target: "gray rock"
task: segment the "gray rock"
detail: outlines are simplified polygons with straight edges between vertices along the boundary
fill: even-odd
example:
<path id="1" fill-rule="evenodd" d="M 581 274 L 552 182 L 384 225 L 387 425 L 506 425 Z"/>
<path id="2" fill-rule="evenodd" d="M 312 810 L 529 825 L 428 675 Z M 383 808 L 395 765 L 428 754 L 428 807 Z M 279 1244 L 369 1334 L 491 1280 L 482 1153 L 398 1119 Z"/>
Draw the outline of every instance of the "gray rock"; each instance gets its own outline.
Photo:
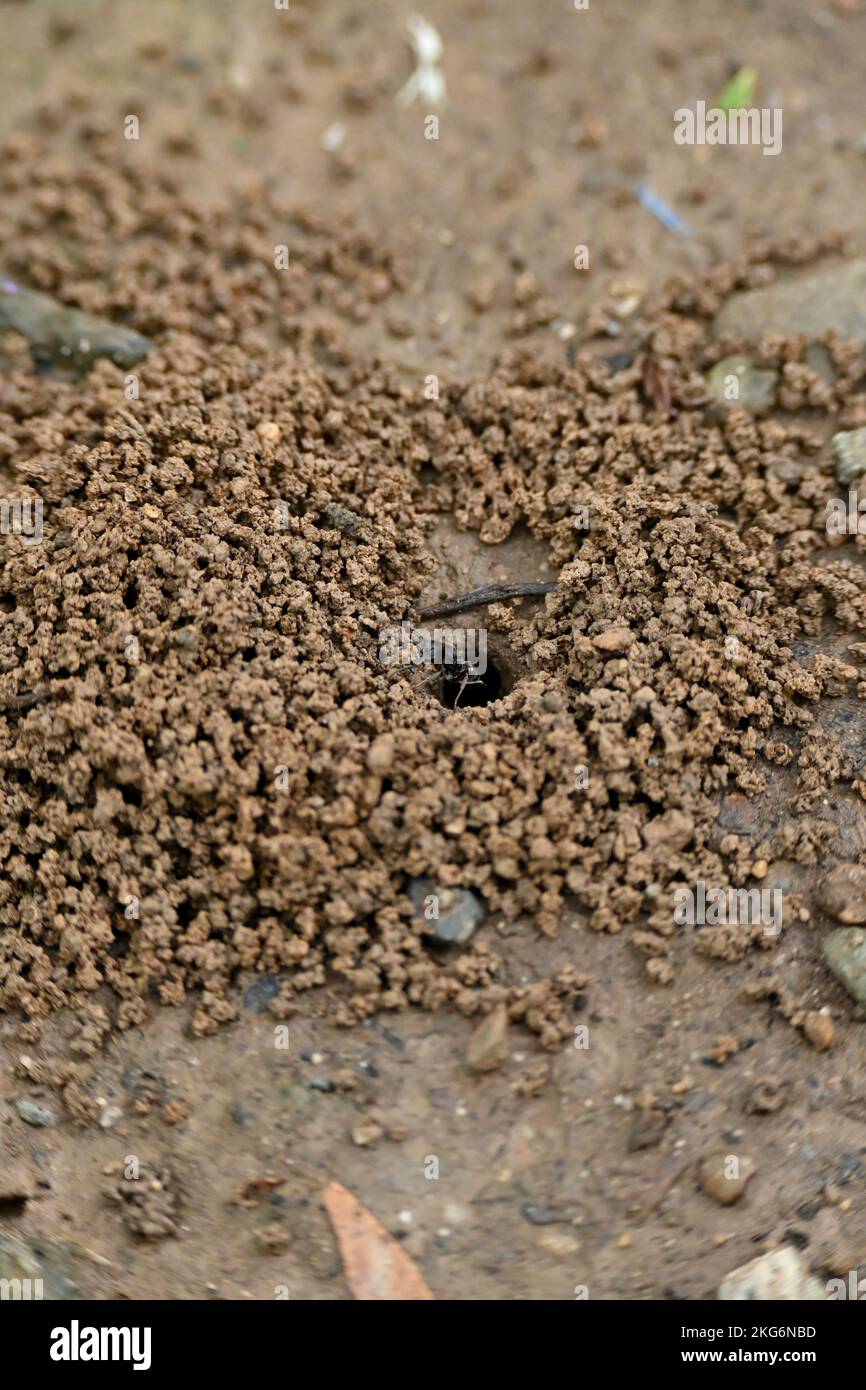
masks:
<path id="1" fill-rule="evenodd" d="M 27 1100 L 16 1100 L 14 1104 L 21 1118 L 27 1123 L 34 1126 L 51 1126 L 55 1120 L 54 1114 L 48 1107 L 39 1105 Z"/>
<path id="2" fill-rule="evenodd" d="M 830 970 L 856 1000 L 861 1003 L 866 1003 L 866 930 L 858 927 L 848 927 L 832 931 L 825 939 L 822 946 L 823 957 Z"/>
<path id="3" fill-rule="evenodd" d="M 29 339 L 35 361 L 39 364 L 66 367 L 78 374 L 86 373 L 98 357 L 108 357 L 120 367 L 133 365 L 152 349 L 154 343 L 135 331 L 62 304 L 51 297 L 16 284 L 0 272 L 0 333 L 12 330 Z"/>
<path id="4" fill-rule="evenodd" d="M 842 338 L 853 338 L 866 345 L 866 260 L 857 260 L 781 281 L 767 287 L 736 294 L 729 299 L 716 316 L 714 330 L 718 337 L 741 335 L 756 343 L 766 330 L 791 335 L 804 334 L 811 339 L 821 338 L 828 330 L 835 330 Z"/>
<path id="5" fill-rule="evenodd" d="M 472 890 L 455 887 L 441 887 L 428 877 L 410 879 L 408 894 L 416 910 L 416 918 L 421 920 L 425 933 L 446 944 L 465 944 L 483 920 L 485 914 L 483 903 Z"/>
<path id="6" fill-rule="evenodd" d="M 270 973 L 264 973 L 257 977 L 255 981 L 246 989 L 243 995 L 243 1003 L 246 1008 L 258 1013 L 266 1011 L 269 1002 L 279 994 L 281 986 L 280 977 Z"/>
<path id="7" fill-rule="evenodd" d="M 836 479 L 842 484 L 850 484 L 866 473 L 866 428 L 861 428 L 851 431 L 837 433 L 831 441 L 835 460 Z"/>
<path id="8" fill-rule="evenodd" d="M 721 359 L 708 374 L 707 385 L 713 400 L 722 405 L 738 404 L 755 415 L 765 414 L 775 406 L 779 374 L 777 370 L 759 368 L 748 356 L 734 355 Z M 734 388 L 737 394 L 731 395 Z M 730 378 L 737 378 L 733 383 Z"/>
<path id="9" fill-rule="evenodd" d="M 718 1288 L 717 1299 L 721 1301 L 825 1301 L 828 1293 L 818 1279 L 812 1276 L 801 1254 L 793 1246 L 784 1246 L 765 1254 L 731 1272 Z"/>
<path id="10" fill-rule="evenodd" d="M 81 1297 L 78 1282 L 81 1270 L 90 1261 L 87 1253 L 71 1242 L 54 1242 L 35 1237 L 0 1236 L 0 1280 L 21 1281 L 11 1285 L 11 1298 L 57 1300 L 75 1300 Z"/>

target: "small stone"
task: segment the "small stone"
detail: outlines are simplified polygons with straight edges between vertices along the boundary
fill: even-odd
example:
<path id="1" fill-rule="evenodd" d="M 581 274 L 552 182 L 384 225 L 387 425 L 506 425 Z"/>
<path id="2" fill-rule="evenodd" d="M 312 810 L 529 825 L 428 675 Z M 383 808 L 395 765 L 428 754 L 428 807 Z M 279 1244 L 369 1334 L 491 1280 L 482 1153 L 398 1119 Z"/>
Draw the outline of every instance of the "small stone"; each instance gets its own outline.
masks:
<path id="1" fill-rule="evenodd" d="M 862 928 L 850 927 L 833 930 L 825 939 L 822 945 L 822 955 L 830 970 L 858 1003 L 866 1003 L 866 932 Z"/>
<path id="2" fill-rule="evenodd" d="M 731 1205 L 739 1201 L 756 1170 L 756 1166 L 750 1158 L 723 1152 L 718 1152 L 707 1156 L 702 1162 L 699 1171 L 699 1180 L 705 1193 L 721 1205 Z"/>
<path id="3" fill-rule="evenodd" d="M 812 1011 L 807 1014 L 803 1024 L 803 1032 L 814 1048 L 819 1051 L 829 1050 L 835 1044 L 836 1038 L 833 1022 L 828 1015 L 817 1011 Z"/>
<path id="4" fill-rule="evenodd" d="M 599 651 L 614 653 L 626 650 L 631 646 L 634 640 L 634 636 L 628 628 L 620 627 L 612 627 L 601 633 L 597 634 L 592 638 L 593 644 Z"/>
<path id="5" fill-rule="evenodd" d="M 716 316 L 713 329 L 717 337 L 742 336 L 757 343 L 766 332 L 790 336 L 803 334 L 810 340 L 820 339 L 831 329 L 841 337 L 855 339 L 866 345 L 866 260 L 853 260 L 805 275 L 780 280 L 769 286 L 732 295 Z"/>
<path id="6" fill-rule="evenodd" d="M 25 1100 L 18 1100 L 14 1103 L 22 1120 L 33 1126 L 51 1126 L 55 1121 L 55 1116 L 50 1108 Z"/>
<path id="7" fill-rule="evenodd" d="M 866 867 L 856 864 L 841 864 L 825 876 L 819 885 L 817 894 L 819 903 L 831 916 L 844 923 L 852 925 L 866 923 Z"/>
<path id="8" fill-rule="evenodd" d="M 100 1114 L 98 1123 L 101 1128 L 106 1130 L 114 1127 L 122 1117 L 123 1112 L 119 1106 L 105 1106 Z"/>
<path id="9" fill-rule="evenodd" d="M 812 1276 L 800 1252 L 791 1246 L 782 1246 L 732 1271 L 720 1285 L 716 1296 L 719 1301 L 825 1301 L 828 1295 L 819 1280 Z"/>
<path id="10" fill-rule="evenodd" d="M 455 887 L 440 887 L 430 878 L 415 878 L 410 880 L 408 892 L 416 911 L 416 918 L 421 920 L 425 933 L 446 944 L 465 944 L 483 920 L 485 914 L 482 902 L 472 890 Z"/>
<path id="11" fill-rule="evenodd" d="M 505 1062 L 508 1056 L 508 1016 L 504 1004 L 493 1009 L 474 1031 L 469 1041 L 466 1057 L 466 1064 L 469 1070 L 478 1073 L 483 1073 L 497 1069 Z"/>
<path id="12" fill-rule="evenodd" d="M 522 1208 L 522 1215 L 531 1224 L 540 1226 L 554 1224 L 562 1218 L 557 1211 L 551 1209 L 543 1202 L 526 1202 Z M 506 1169 L 500 1175 L 500 1180 L 510 1180 L 511 1176 L 510 1171 Z"/>
<path id="13" fill-rule="evenodd" d="M 359 1147 L 373 1147 L 383 1135 L 385 1131 L 383 1126 L 378 1120 L 371 1116 L 367 1116 L 355 1123 L 351 1130 L 352 1142 Z"/>
<path id="14" fill-rule="evenodd" d="M 843 485 L 850 484 L 866 473 L 866 426 L 852 431 L 838 433 L 832 437 L 832 445 L 835 461 L 836 479 Z"/>
<path id="15" fill-rule="evenodd" d="M 281 983 L 279 977 L 270 973 L 263 973 L 256 978 L 243 994 L 243 1003 L 246 1008 L 258 1013 L 266 1011 L 269 1003 L 273 999 L 280 993 Z"/>
<path id="16" fill-rule="evenodd" d="M 562 1260 L 566 1260 L 577 1254 L 580 1248 L 579 1242 L 573 1237 L 563 1232 L 551 1230 L 546 1230 L 538 1238 L 537 1242 L 538 1246 L 556 1258 Z"/>
<path id="17" fill-rule="evenodd" d="M 277 423 L 270 421 L 262 421 L 256 426 L 255 431 L 259 438 L 268 446 L 273 447 L 281 441 L 282 437 L 282 429 Z"/>
<path id="18" fill-rule="evenodd" d="M 773 409 L 776 403 L 776 390 L 780 374 L 776 370 L 758 368 L 749 357 L 735 355 L 721 359 L 708 374 L 707 385 L 713 400 L 723 405 L 740 405 L 754 415 L 764 414 Z"/>
<path id="19" fill-rule="evenodd" d="M 389 733 L 383 733 L 374 740 L 367 751 L 366 758 L 367 767 L 372 772 L 380 776 L 384 776 L 392 769 L 395 753 L 395 741 L 393 735 Z"/>

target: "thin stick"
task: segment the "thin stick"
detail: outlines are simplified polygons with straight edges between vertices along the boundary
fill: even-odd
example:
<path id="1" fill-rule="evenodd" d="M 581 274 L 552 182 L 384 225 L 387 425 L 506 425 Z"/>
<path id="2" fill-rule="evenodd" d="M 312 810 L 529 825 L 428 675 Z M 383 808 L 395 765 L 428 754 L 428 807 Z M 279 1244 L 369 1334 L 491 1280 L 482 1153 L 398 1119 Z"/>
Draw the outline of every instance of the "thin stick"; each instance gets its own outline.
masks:
<path id="1" fill-rule="evenodd" d="M 465 594 L 452 597 L 432 606 L 419 610 L 419 618 L 436 618 L 515 597 L 540 596 L 553 591 L 556 587 L 556 581 L 544 581 L 542 582 L 519 582 L 491 585 Z"/>

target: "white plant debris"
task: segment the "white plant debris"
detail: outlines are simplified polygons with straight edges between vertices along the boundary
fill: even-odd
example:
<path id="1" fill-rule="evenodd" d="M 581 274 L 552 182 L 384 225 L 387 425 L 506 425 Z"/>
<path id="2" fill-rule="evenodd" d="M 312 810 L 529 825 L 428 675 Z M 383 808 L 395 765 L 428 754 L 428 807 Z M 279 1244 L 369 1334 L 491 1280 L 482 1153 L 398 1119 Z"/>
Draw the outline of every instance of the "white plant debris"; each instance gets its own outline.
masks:
<path id="1" fill-rule="evenodd" d="M 347 132 L 345 125 L 341 122 L 335 121 L 326 129 L 321 138 L 321 145 L 327 151 L 332 153 L 338 151 L 344 142 Z"/>
<path id="2" fill-rule="evenodd" d="M 398 104 L 405 107 L 420 99 L 433 106 L 439 107 L 445 104 L 446 94 L 445 78 L 439 66 L 443 51 L 443 43 L 438 31 L 420 15 L 414 15 L 407 20 L 406 25 L 409 32 L 409 42 L 415 57 L 416 69 L 396 97 Z"/>

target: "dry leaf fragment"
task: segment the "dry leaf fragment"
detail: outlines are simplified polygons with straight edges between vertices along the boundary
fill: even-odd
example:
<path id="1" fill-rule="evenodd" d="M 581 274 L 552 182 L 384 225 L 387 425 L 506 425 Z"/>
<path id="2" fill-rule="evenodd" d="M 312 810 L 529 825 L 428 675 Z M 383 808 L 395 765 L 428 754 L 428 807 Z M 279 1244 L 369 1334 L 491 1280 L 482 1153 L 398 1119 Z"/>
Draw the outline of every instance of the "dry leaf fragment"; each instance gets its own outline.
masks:
<path id="1" fill-rule="evenodd" d="M 362 1301 L 409 1301 L 432 1300 L 434 1296 L 411 1259 L 390 1236 L 375 1217 L 341 1184 L 333 1182 L 323 1192 L 323 1202 L 336 1235 L 347 1280 L 355 1298 Z"/>

